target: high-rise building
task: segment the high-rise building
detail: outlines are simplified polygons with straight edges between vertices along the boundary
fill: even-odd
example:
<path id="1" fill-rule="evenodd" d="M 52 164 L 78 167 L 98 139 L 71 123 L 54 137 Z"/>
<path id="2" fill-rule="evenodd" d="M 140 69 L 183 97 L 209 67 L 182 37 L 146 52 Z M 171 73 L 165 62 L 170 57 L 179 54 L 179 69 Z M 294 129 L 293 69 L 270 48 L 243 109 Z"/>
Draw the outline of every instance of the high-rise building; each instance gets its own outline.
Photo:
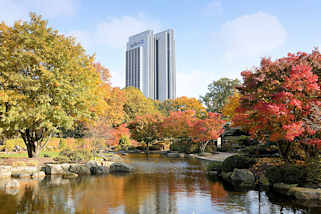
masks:
<path id="1" fill-rule="evenodd" d="M 170 29 L 165 31 L 155 34 L 150 30 L 129 37 L 129 41 L 127 42 L 126 61 L 126 87 L 132 86 L 141 90 L 146 97 L 159 100 L 174 99 L 176 96 L 176 75 L 175 52 L 175 43 L 173 30 Z"/>

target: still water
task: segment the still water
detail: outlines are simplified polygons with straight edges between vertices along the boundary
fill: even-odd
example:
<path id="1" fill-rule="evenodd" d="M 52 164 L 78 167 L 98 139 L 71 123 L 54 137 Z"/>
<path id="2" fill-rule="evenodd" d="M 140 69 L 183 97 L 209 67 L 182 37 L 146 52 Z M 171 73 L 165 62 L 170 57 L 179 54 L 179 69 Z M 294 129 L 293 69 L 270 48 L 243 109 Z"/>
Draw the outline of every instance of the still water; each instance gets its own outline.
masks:
<path id="1" fill-rule="evenodd" d="M 84 214 L 98 214 L 102 213 L 111 214 L 192 214 L 241 213 L 261 214 L 278 213 L 321 213 L 321 208 L 308 208 L 277 195 L 255 191 L 236 191 L 216 180 L 205 176 L 202 163 L 198 160 L 172 159 L 165 158 L 160 155 L 131 155 L 126 157 L 127 161 L 138 169 L 133 174 L 122 174 L 91 177 L 84 177 L 68 180 L 57 177 L 47 177 L 41 181 L 21 180 L 20 191 L 6 193 L 0 190 L 0 214 L 22 213 L 59 214 L 71 213 Z"/>

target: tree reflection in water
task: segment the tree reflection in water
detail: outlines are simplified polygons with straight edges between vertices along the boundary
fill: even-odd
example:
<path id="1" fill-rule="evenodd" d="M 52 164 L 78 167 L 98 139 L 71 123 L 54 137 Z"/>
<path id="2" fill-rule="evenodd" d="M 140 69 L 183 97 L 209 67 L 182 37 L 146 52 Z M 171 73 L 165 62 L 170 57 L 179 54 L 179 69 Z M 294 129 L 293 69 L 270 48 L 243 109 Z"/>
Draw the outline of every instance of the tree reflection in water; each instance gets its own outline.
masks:
<path id="1" fill-rule="evenodd" d="M 67 180 L 60 177 L 47 177 L 41 181 L 21 181 L 21 187 L 16 195 L 9 195 L 0 190 L 0 204 L 5 206 L 0 206 L 0 213 L 17 213 L 21 214 L 38 213 L 60 214 L 71 213 L 84 214 L 99 213 L 116 214 L 120 213 L 133 214 L 153 214 L 202 213 L 280 213 L 281 208 L 283 213 L 304 213 L 300 207 L 275 199 L 275 196 L 256 191 L 237 191 L 228 186 L 224 186 L 218 179 L 207 178 L 202 171 L 200 163 L 194 160 L 167 159 L 153 154 L 147 158 L 143 155 L 130 157 L 129 161 L 139 169 L 133 174 L 117 174 L 94 177 L 80 177 L 75 179 Z M 308 212 L 321 213 L 320 209 L 312 208 Z"/>

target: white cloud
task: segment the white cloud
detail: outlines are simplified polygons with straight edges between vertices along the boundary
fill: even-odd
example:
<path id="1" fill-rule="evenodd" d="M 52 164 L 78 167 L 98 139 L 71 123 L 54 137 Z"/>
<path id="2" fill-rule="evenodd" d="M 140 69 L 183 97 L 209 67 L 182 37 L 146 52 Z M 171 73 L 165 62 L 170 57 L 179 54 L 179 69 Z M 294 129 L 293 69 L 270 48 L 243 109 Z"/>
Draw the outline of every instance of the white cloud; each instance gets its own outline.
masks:
<path id="1" fill-rule="evenodd" d="M 190 97 L 194 97 L 198 99 L 200 95 L 204 95 L 206 93 L 208 85 L 215 79 L 217 79 L 216 75 L 213 71 L 212 73 L 206 72 L 202 72 L 199 70 L 192 70 L 194 71 L 188 73 L 184 72 L 177 72 L 176 82 L 177 86 L 177 97 L 184 96 Z"/>
<path id="2" fill-rule="evenodd" d="M 121 88 L 125 86 L 125 71 L 118 72 L 115 70 L 111 70 L 111 80 L 112 86 L 116 87 L 120 87 Z M 121 70 L 120 68 L 119 70 Z"/>
<path id="3" fill-rule="evenodd" d="M 92 44 L 91 43 L 92 38 L 91 37 L 90 33 L 88 32 L 76 30 L 66 33 L 66 35 L 71 36 L 75 38 L 77 42 L 81 43 L 82 47 L 83 46 L 87 51 L 89 47 L 91 47 Z"/>
<path id="4" fill-rule="evenodd" d="M 77 4 L 77 0 L 33 0 L 32 4 L 35 9 L 39 11 L 47 17 L 49 18 L 53 18 L 59 16 L 67 16 L 74 15 L 76 11 Z M 24 0 L 25 5 L 31 5 L 29 0 Z"/>
<path id="5" fill-rule="evenodd" d="M 250 15 L 245 15 L 237 18 L 222 25 L 221 29 L 218 35 L 220 42 L 223 43 L 225 50 L 225 59 L 231 62 L 238 58 L 251 58 L 268 54 L 275 49 L 280 47 L 284 44 L 287 37 L 287 33 L 285 29 L 279 21 L 277 17 L 262 12 L 258 12 Z"/>
<path id="6" fill-rule="evenodd" d="M 223 9 L 222 4 L 220 0 L 212 0 L 212 2 L 211 0 L 203 10 L 203 14 L 207 16 L 219 16 L 223 14 Z"/>
<path id="7" fill-rule="evenodd" d="M 72 15 L 75 13 L 77 6 L 77 0 L 54 0 L 56 1 L 48 0 L 33 0 L 32 2 L 29 0 L 0 0 L 0 21 L 4 21 L 9 24 L 13 24 L 13 22 L 17 20 L 26 19 L 30 12 L 35 12 L 43 15 L 47 18 L 53 18 L 63 16 L 67 16 Z"/>
<path id="8" fill-rule="evenodd" d="M 138 14 L 137 16 L 130 16 L 114 17 L 106 20 L 97 24 L 93 30 L 94 31 L 84 31 L 76 30 L 69 33 L 68 34 L 75 36 L 77 40 L 83 45 L 88 48 L 88 47 L 103 46 L 113 48 L 117 48 L 122 49 L 126 47 L 126 43 L 129 36 L 142 32 L 146 30 L 152 30 L 156 31 L 160 30 L 161 26 L 158 21 L 154 21 L 150 18 L 146 17 L 142 14 Z"/>
<path id="9" fill-rule="evenodd" d="M 139 16 L 134 17 L 130 16 L 116 17 L 105 21 L 97 25 L 97 28 L 95 33 L 95 37 L 99 43 L 115 48 L 121 48 L 125 47 L 129 36 L 142 32 L 146 30 L 154 30 L 156 31 L 160 29 L 160 23 L 152 20 L 148 18 L 141 14 L 137 15 Z"/>

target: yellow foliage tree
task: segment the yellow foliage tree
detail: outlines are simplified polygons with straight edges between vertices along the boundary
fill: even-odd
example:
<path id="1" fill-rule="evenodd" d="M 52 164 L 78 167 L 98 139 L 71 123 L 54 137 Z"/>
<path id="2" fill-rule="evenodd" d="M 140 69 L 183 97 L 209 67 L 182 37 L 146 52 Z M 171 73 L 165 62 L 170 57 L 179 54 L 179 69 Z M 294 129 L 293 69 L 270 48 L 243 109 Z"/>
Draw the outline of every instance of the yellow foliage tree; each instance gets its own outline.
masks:
<path id="1" fill-rule="evenodd" d="M 234 116 L 236 108 L 238 108 L 240 105 L 240 98 L 241 96 L 239 92 L 238 91 L 234 91 L 232 95 L 228 97 L 226 103 L 223 108 L 223 112 L 222 112 L 224 116 L 230 119 Z"/>
<path id="2" fill-rule="evenodd" d="M 20 134 L 26 145 L 29 157 L 37 157 L 40 151 L 45 147 L 48 140 L 59 128 L 71 128 L 75 121 L 88 121 L 95 117 L 103 107 L 102 94 L 99 90 L 102 81 L 97 73 L 93 64 L 94 58 L 87 55 L 81 45 L 76 43 L 72 37 L 67 37 L 48 27 L 47 21 L 41 19 L 41 17 L 31 13 L 30 18 L 32 20 L 24 22 L 18 21 L 12 26 L 8 26 L 4 23 L 0 23 L 0 133 L 7 135 Z"/>
<path id="3" fill-rule="evenodd" d="M 125 113 L 125 122 L 128 122 L 133 120 L 138 116 L 142 116 L 146 114 L 153 114 L 159 112 L 156 107 L 153 100 L 145 97 L 143 93 L 138 89 L 134 87 L 128 87 L 122 90 L 124 92 L 125 96 L 125 102 L 123 106 L 123 109 Z"/>
<path id="4" fill-rule="evenodd" d="M 170 112 L 181 111 L 183 112 L 186 111 L 190 110 L 194 111 L 197 117 L 206 117 L 207 115 L 207 113 L 205 107 L 195 98 L 189 98 L 185 96 L 184 96 L 174 99 L 166 100 L 157 105 L 159 106 L 159 108 L 165 115 L 169 115 Z"/>

